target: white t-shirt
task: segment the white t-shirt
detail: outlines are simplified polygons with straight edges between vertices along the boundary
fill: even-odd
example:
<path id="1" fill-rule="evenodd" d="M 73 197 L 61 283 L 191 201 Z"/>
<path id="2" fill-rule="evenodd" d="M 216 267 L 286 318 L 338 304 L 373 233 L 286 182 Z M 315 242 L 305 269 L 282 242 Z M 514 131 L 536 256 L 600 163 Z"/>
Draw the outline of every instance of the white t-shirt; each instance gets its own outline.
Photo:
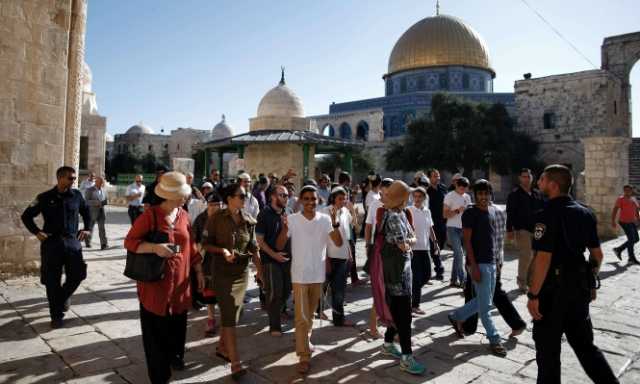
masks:
<path id="1" fill-rule="evenodd" d="M 337 247 L 329 237 L 327 240 L 327 256 L 331 258 L 348 260 L 350 252 L 350 246 L 349 242 L 351 235 L 351 229 L 350 231 L 352 217 L 349 211 L 346 207 L 342 207 L 339 213 L 338 221 L 340 225 L 340 232 L 343 242 L 342 247 Z M 323 208 L 322 212 L 330 216 L 331 206 Z"/>
<path id="2" fill-rule="evenodd" d="M 143 184 L 142 183 L 139 187 L 136 183 L 132 183 L 127 187 L 126 194 L 124 195 L 129 196 L 134 195 L 139 193 L 141 194 L 139 198 L 129 201 L 128 205 L 133 206 L 140 206 L 142 205 L 142 201 L 145 194 L 145 185 Z"/>
<path id="3" fill-rule="evenodd" d="M 371 203 L 375 200 L 380 200 L 380 193 L 378 192 L 369 192 L 366 197 L 365 206 L 368 210 L 371 205 Z"/>
<path id="4" fill-rule="evenodd" d="M 244 211 L 248 214 L 254 219 L 257 219 L 257 217 L 260 211 L 259 206 L 258 200 L 252 195 L 248 194 L 245 200 L 244 207 Z"/>
<path id="5" fill-rule="evenodd" d="M 288 224 L 288 235 L 291 239 L 292 260 L 291 269 L 291 277 L 293 283 L 311 284 L 312 283 L 323 283 L 325 280 L 325 266 L 327 250 L 327 241 L 329 237 L 329 233 L 333 230 L 331 219 L 328 215 L 317 211 L 313 220 L 309 220 L 300 213 L 297 213 L 287 216 Z"/>
<path id="6" fill-rule="evenodd" d="M 365 222 L 365 224 L 371 224 L 374 228 L 376 224 L 376 213 L 377 209 L 383 206 L 383 204 L 380 199 L 372 200 L 371 204 L 368 209 L 367 216 Z"/>
<path id="7" fill-rule="evenodd" d="M 431 227 L 433 226 L 433 222 L 430 210 L 429 210 L 426 205 L 422 208 L 418 208 L 414 206 L 410 206 L 408 207 L 412 214 L 413 218 L 413 223 L 417 241 L 415 245 L 411 248 L 414 250 L 420 250 L 422 251 L 431 249 L 429 242 Z"/>
<path id="8" fill-rule="evenodd" d="M 461 207 L 466 207 L 471 204 L 471 200 L 470 196 L 466 193 L 461 195 L 455 191 L 450 191 L 445 195 L 443 203 L 451 210 L 455 210 Z M 447 219 L 446 227 L 462 228 L 462 213 L 460 213 Z"/>

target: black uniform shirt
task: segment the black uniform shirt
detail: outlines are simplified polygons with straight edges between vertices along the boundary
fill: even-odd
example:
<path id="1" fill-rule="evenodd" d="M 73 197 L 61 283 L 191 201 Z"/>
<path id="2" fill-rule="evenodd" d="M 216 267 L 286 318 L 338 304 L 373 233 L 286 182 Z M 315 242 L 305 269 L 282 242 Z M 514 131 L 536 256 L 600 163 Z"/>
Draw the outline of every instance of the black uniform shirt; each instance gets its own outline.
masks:
<path id="1" fill-rule="evenodd" d="M 586 248 L 596 248 L 600 246 L 600 242 L 597 232 L 597 222 L 594 214 L 589 208 L 575 201 L 569 196 L 560 196 L 548 201 L 546 207 L 535 215 L 535 221 L 532 246 L 534 251 L 552 252 L 551 268 L 562 266 L 567 267 L 569 272 L 573 267 L 577 267 L 579 262 L 584 262 L 584 253 Z"/>
<path id="2" fill-rule="evenodd" d="M 255 229 L 256 235 L 259 235 L 263 237 L 265 243 L 274 251 L 282 251 L 288 253 L 287 258 L 291 258 L 290 245 L 290 239 L 287 240 L 284 250 L 280 250 L 276 249 L 276 240 L 282 228 L 282 213 L 277 213 L 269 204 L 263 209 L 261 210 L 257 218 L 257 224 Z M 276 262 L 265 251 L 260 250 L 260 254 L 262 263 L 267 263 Z"/>
<path id="3" fill-rule="evenodd" d="M 152 206 L 158 205 L 160 202 L 160 198 L 156 195 L 155 190 L 156 184 L 157 186 L 157 181 L 154 181 L 145 188 L 145 195 L 143 198 L 143 204 L 148 204 Z"/>
<path id="4" fill-rule="evenodd" d="M 44 219 L 44 225 L 42 231 L 52 236 L 76 236 L 78 231 L 78 213 L 82 216 L 85 230 L 89 228 L 90 224 L 90 215 L 88 207 L 80 191 L 75 189 L 70 189 L 63 193 L 60 193 L 55 186 L 53 189 L 39 194 L 29 207 L 27 207 L 23 213 L 21 218 L 26 228 L 33 234 L 37 234 L 40 230 L 33 220 L 41 213 Z"/>

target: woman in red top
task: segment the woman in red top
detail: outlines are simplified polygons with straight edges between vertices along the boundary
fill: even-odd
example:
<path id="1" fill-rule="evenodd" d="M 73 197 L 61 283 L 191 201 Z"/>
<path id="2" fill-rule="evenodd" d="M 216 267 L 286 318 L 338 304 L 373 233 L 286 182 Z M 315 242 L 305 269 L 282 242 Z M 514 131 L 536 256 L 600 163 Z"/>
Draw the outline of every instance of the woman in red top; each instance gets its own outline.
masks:
<path id="1" fill-rule="evenodd" d="M 614 252 L 619 260 L 622 260 L 621 254 L 622 250 L 626 248 L 628 252 L 628 260 L 629 264 L 639 264 L 634 253 L 634 245 L 640 240 L 638 233 L 637 224 L 640 218 L 639 213 L 640 206 L 633 195 L 633 187 L 630 185 L 624 185 L 623 190 L 624 194 L 617 199 L 612 212 L 612 220 L 611 224 L 613 229 L 616 230 L 616 217 L 619 211 L 618 223 L 625 233 L 627 237 L 627 241 L 621 245 L 613 248 Z"/>
<path id="2" fill-rule="evenodd" d="M 204 283 L 200 256 L 191 238 L 189 216 L 182 206 L 191 193 L 191 189 L 186 183 L 185 176 L 177 172 L 168 172 L 163 175 L 155 188 L 155 192 L 161 202 L 146 210 L 135 222 L 126 237 L 124 245 L 127 250 L 138 253 L 154 253 L 161 257 L 166 258 L 165 275 L 161 281 L 153 282 L 137 282 L 138 295 L 140 302 L 140 315 L 143 341 L 149 377 L 152 383 L 167 383 L 171 376 L 171 367 L 180 370 L 184 369 L 184 355 L 187 320 L 187 310 L 191 306 L 190 275 L 191 267 L 197 273 L 198 290 L 202 291 Z M 145 237 L 147 233 L 154 230 L 154 221 L 157 230 L 168 234 L 169 244 L 158 244 L 146 242 Z"/>

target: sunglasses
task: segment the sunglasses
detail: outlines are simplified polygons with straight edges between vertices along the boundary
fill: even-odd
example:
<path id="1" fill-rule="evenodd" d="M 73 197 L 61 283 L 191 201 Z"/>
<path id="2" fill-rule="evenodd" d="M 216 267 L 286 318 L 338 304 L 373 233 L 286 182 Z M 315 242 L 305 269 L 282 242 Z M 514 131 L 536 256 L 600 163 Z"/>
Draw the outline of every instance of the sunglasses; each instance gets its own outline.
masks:
<path id="1" fill-rule="evenodd" d="M 241 200 L 245 200 L 247 197 L 247 195 L 245 194 L 236 194 L 232 196 L 237 197 L 241 199 Z"/>
<path id="2" fill-rule="evenodd" d="M 68 176 L 67 179 L 71 181 L 74 181 L 78 178 L 76 177 Z"/>

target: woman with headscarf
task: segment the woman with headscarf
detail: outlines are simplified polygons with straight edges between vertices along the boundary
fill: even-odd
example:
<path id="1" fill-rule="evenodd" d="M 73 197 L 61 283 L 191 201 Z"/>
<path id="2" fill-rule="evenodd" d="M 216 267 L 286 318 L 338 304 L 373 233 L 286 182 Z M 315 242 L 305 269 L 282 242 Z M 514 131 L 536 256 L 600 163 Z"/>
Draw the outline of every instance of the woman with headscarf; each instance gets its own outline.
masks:
<path id="1" fill-rule="evenodd" d="M 376 214 L 381 219 L 377 221 L 378 225 L 374 254 L 371 266 L 371 278 L 373 287 L 375 307 L 379 317 L 387 327 L 382 348 L 382 353 L 400 359 L 400 369 L 411 374 L 422 375 L 425 371 L 425 366 L 416 361 L 412 353 L 411 342 L 411 327 L 412 311 L 411 306 L 412 284 L 411 262 L 412 254 L 411 247 L 417 241 L 411 222 L 410 210 L 405 209 L 410 195 L 410 188 L 403 181 L 394 181 L 386 191 L 384 208 L 379 208 Z M 394 343 L 396 333 L 399 337 L 401 352 Z"/>
<path id="2" fill-rule="evenodd" d="M 137 289 L 140 302 L 140 315 L 143 343 L 149 377 L 152 383 L 167 383 L 171 376 L 171 369 L 184 370 L 184 358 L 187 322 L 187 312 L 192 304 L 190 281 L 190 272 L 192 268 L 196 273 L 199 292 L 204 288 L 204 278 L 201 263 L 202 259 L 191 237 L 189 217 L 187 213 L 182 207 L 191 192 L 184 175 L 177 172 L 167 172 L 160 177 L 153 191 L 156 198 L 151 206 L 138 217 L 126 236 L 124 245 L 127 250 L 137 253 L 154 253 L 166 259 L 164 276 L 162 280 L 154 282 L 137 282 Z M 168 243 L 160 244 L 147 242 L 144 237 L 153 230 L 167 233 Z"/>
<path id="3" fill-rule="evenodd" d="M 246 368 L 240 362 L 237 349 L 235 327 L 239 319 L 248 282 L 248 269 L 249 259 L 252 259 L 258 270 L 258 277 L 262 274 L 255 232 L 256 220 L 243 211 L 244 204 L 247 194 L 243 187 L 235 183 L 222 188 L 222 196 L 226 207 L 217 211 L 207 222 L 207 235 L 204 240 L 204 247 L 206 251 L 214 254 L 212 266 L 213 284 L 221 314 L 221 337 L 216 353 L 220 357 L 231 362 L 232 378 L 237 379 L 246 373 Z"/>

